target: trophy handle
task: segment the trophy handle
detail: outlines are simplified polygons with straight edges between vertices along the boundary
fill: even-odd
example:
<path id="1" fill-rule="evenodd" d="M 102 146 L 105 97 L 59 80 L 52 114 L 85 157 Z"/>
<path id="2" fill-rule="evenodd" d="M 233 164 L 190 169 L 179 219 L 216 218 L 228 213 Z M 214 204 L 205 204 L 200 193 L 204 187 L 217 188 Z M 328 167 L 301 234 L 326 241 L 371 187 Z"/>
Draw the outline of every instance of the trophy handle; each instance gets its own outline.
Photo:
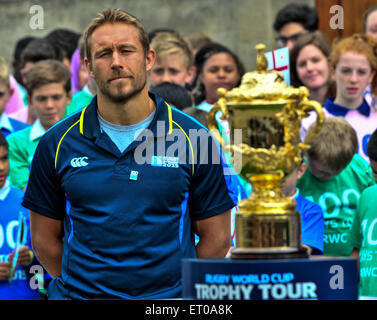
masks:
<path id="1" fill-rule="evenodd" d="M 318 134 L 321 129 L 323 125 L 324 119 L 324 113 L 323 113 L 321 104 L 316 101 L 312 100 L 304 100 L 304 101 L 300 103 L 300 106 L 303 111 L 307 114 L 311 111 L 313 111 L 317 113 L 316 125 L 310 135 L 306 135 L 304 142 L 304 144 L 309 144 L 310 141 Z"/>
<path id="2" fill-rule="evenodd" d="M 226 107 L 225 101 L 221 97 L 214 105 L 209 112 L 207 116 L 207 124 L 209 129 L 214 136 L 219 142 L 224 151 L 225 150 L 229 149 L 229 147 L 226 143 L 222 137 L 219 132 L 218 125 L 215 117 L 217 112 L 220 111 L 222 112 L 221 120 L 228 120 L 229 118 L 229 113 Z"/>

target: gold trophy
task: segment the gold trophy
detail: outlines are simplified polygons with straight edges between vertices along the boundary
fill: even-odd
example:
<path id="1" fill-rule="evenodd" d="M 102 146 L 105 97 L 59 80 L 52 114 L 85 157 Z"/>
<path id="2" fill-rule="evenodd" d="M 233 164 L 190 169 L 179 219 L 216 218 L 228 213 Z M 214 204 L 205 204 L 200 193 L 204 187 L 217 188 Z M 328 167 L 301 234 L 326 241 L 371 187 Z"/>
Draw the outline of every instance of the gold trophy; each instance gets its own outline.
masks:
<path id="1" fill-rule="evenodd" d="M 301 243 L 301 215 L 295 208 L 297 202 L 292 198 L 285 196 L 281 189 L 282 179 L 299 166 L 302 160 L 302 151 L 310 147 L 308 143 L 321 129 L 324 117 L 321 106 L 317 101 L 308 101 L 308 91 L 306 87 L 294 88 L 285 84 L 282 74 L 274 70 L 267 71 L 267 60 L 264 54 L 265 46 L 261 43 L 255 47 L 258 51 L 257 60 L 257 71 L 249 72 L 243 76 L 241 85 L 229 91 L 222 88 L 218 89 L 219 99 L 208 114 L 208 127 L 219 142 L 225 152 L 230 152 L 233 158 L 233 163 L 235 167 L 238 158 L 239 174 L 252 184 L 252 193 L 250 197 L 239 202 L 239 210 L 236 215 L 236 246 L 231 252 L 231 259 L 259 259 L 308 257 L 307 250 Z M 309 115 L 310 111 L 317 112 L 316 127 L 312 134 L 306 137 L 304 142 L 300 141 L 301 120 Z M 230 131 L 230 144 L 226 144 L 218 131 L 215 116 L 219 110 L 222 114 L 221 119 L 228 120 Z"/>

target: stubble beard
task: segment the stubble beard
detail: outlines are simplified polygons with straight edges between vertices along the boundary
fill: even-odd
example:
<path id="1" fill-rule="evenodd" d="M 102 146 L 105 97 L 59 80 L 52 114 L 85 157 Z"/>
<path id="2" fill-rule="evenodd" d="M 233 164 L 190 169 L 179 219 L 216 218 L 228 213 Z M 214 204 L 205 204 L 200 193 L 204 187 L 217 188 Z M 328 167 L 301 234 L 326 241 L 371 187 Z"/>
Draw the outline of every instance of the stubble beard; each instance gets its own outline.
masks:
<path id="1" fill-rule="evenodd" d="M 133 77 L 130 78 L 126 81 L 130 81 L 130 89 L 124 92 L 122 82 L 117 84 L 110 89 L 111 83 L 106 83 L 102 81 L 98 81 L 97 84 L 98 90 L 112 102 L 118 104 L 123 104 L 127 102 L 131 99 L 139 94 L 145 87 L 147 82 L 146 73 L 143 78 L 139 79 L 139 81 Z"/>

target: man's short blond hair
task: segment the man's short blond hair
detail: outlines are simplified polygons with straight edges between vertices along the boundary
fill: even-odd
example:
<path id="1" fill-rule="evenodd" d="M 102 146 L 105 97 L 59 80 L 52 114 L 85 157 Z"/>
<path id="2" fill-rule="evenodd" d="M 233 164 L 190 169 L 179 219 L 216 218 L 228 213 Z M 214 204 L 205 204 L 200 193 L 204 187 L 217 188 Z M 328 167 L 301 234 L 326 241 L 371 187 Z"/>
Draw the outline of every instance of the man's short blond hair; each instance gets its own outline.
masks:
<path id="1" fill-rule="evenodd" d="M 189 43 L 177 33 L 169 32 L 159 32 L 153 39 L 150 45 L 156 52 L 156 62 L 159 63 L 166 58 L 173 54 L 177 54 L 183 56 L 185 66 L 187 70 L 193 65 L 194 59 L 191 47 Z"/>
<path id="2" fill-rule="evenodd" d="M 148 54 L 149 48 L 149 43 L 148 34 L 142 22 L 132 15 L 120 9 L 106 9 L 105 11 L 101 12 L 91 21 L 87 27 L 84 32 L 84 38 L 86 54 L 88 61 L 91 62 L 91 47 L 90 43 L 93 32 L 99 27 L 105 24 L 109 23 L 113 24 L 118 23 L 122 23 L 133 26 L 137 29 L 140 41 L 142 45 L 145 56 Z"/>
<path id="3" fill-rule="evenodd" d="M 325 165 L 330 169 L 334 171 L 342 171 L 351 161 L 358 148 L 358 143 L 356 131 L 354 129 L 343 117 L 329 117 L 324 120 L 323 126 L 318 135 L 313 138 L 310 142 L 310 149 L 306 150 L 306 155 L 309 159 L 318 161 Z M 312 124 L 309 128 L 307 134 L 310 134 L 314 129 L 315 124 Z"/>
<path id="4" fill-rule="evenodd" d="M 10 87 L 10 73 L 9 68 L 4 58 L 0 57 L 0 84 L 6 85 L 5 86 L 9 89 Z"/>

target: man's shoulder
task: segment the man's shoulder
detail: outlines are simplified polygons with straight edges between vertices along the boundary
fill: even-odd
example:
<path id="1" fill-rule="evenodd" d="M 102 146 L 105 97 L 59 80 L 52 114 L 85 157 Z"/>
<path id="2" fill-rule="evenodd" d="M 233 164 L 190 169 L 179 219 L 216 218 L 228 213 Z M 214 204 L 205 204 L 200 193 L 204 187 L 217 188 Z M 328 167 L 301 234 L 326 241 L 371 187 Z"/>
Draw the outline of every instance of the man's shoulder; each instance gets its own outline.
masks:
<path id="1" fill-rule="evenodd" d="M 74 113 L 74 114 L 65 118 L 57 123 L 46 132 L 43 136 L 41 140 L 42 141 L 51 140 L 59 140 L 66 134 L 74 127 L 78 125 L 79 127 L 79 124 L 81 116 L 81 112 L 77 112 L 79 113 Z"/>
<path id="2" fill-rule="evenodd" d="M 201 130 L 201 129 L 207 132 L 209 132 L 208 128 L 201 124 L 198 120 L 191 116 L 178 109 L 171 106 L 170 107 L 172 111 L 172 115 L 173 123 L 180 126 L 182 129 L 187 130 L 193 129 L 196 130 Z"/>

